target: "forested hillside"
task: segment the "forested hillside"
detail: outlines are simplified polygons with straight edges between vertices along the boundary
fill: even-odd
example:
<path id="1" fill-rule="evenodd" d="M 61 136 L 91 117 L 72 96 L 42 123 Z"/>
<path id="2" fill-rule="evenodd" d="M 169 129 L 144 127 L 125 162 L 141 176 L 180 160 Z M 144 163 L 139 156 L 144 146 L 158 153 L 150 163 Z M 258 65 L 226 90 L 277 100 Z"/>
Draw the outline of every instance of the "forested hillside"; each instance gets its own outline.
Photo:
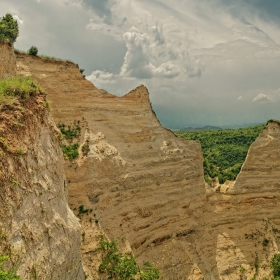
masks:
<path id="1" fill-rule="evenodd" d="M 258 125 L 246 128 L 218 130 L 213 130 L 175 131 L 175 135 L 182 136 L 189 140 L 199 140 L 201 143 L 204 159 L 204 168 L 205 180 L 208 182 L 217 175 L 220 183 L 223 183 L 227 180 L 235 180 L 239 172 L 246 157 L 249 147 L 255 140 L 263 129 L 265 125 Z"/>

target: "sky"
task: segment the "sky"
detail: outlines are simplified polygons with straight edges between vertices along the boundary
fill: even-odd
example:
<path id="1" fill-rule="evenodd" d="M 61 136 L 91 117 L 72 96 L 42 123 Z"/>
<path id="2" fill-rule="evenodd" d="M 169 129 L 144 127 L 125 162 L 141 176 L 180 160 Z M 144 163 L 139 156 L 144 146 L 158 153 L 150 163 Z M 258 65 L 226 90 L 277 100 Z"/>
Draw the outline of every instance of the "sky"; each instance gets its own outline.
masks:
<path id="1" fill-rule="evenodd" d="M 93 0 L 0 0 L 0 17 L 10 12 L 18 21 L 20 34 L 15 44 L 15 48 L 26 51 L 33 45 L 40 49 L 38 53 L 72 60 L 85 70 L 86 78 L 96 86 L 116 95 L 122 96 L 142 83 L 148 88 L 152 105 L 161 123 L 170 128 L 198 127 L 207 125 L 220 126 L 241 126 L 265 122 L 269 119 L 280 119 L 280 0 Z"/>

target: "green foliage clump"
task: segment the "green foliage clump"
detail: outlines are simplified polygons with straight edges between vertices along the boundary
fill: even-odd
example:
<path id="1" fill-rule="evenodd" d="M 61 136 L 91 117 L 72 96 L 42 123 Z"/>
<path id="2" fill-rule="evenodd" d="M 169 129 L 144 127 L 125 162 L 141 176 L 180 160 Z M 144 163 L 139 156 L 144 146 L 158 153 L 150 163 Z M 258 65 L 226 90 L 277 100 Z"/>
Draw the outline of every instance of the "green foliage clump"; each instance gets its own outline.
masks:
<path id="1" fill-rule="evenodd" d="M 250 146 L 258 136 L 260 132 L 264 129 L 264 125 L 259 125 L 246 128 L 235 129 L 194 131 L 176 131 L 175 135 L 182 136 L 188 140 L 199 140 L 201 144 L 203 152 L 204 160 L 203 167 L 204 165 L 204 175 L 211 178 L 218 177 L 220 183 L 224 183 L 227 180 L 235 180 L 243 164 Z"/>
<path id="2" fill-rule="evenodd" d="M 36 82 L 30 77 L 22 77 L 19 76 L 15 77 L 11 77 L 1 80 L 0 81 L 0 102 L 10 97 L 19 97 L 22 99 L 26 99 L 30 96 L 32 96 L 42 92 L 40 85 Z"/>
<path id="3" fill-rule="evenodd" d="M 82 152 L 84 156 L 87 156 L 90 151 L 90 147 L 88 143 L 88 140 L 87 143 L 82 146 Z"/>
<path id="4" fill-rule="evenodd" d="M 69 140 L 73 140 L 73 138 L 78 138 L 80 134 L 81 129 L 79 125 L 75 122 L 73 126 L 69 125 L 66 128 L 66 125 L 62 123 L 60 123 L 57 125 L 63 135 L 64 135 L 65 139 Z"/>
<path id="5" fill-rule="evenodd" d="M 7 235 L 0 228 L 0 249 L 1 247 L 0 254 L 0 280 L 21 280 L 21 279 L 17 274 L 17 265 L 13 264 L 12 263 L 10 259 L 7 255 L 10 255 L 11 253 L 10 249 L 10 245 L 7 241 Z"/>
<path id="6" fill-rule="evenodd" d="M 3 280 L 18 280 L 22 279 L 16 274 L 16 270 L 13 266 L 13 268 L 8 268 L 4 265 L 9 261 L 9 257 L 5 256 L 4 257 L 1 253 L 0 255 L 0 279 Z"/>
<path id="7" fill-rule="evenodd" d="M 78 147 L 79 149 L 79 144 L 75 143 L 77 144 L 69 145 L 63 145 L 62 148 L 63 153 L 65 158 L 70 159 L 74 159 L 78 157 L 79 156 Z"/>
<path id="8" fill-rule="evenodd" d="M 6 40 L 10 42 L 10 44 L 14 44 L 19 34 L 19 30 L 17 20 L 14 20 L 11 14 L 7 13 L 4 17 L 0 19 L 0 41 L 6 41 Z"/>
<path id="9" fill-rule="evenodd" d="M 113 241 L 111 242 L 103 241 L 99 243 L 102 250 L 103 254 L 102 262 L 99 267 L 99 272 L 107 274 L 107 279 L 122 280 L 134 280 L 138 279 L 143 280 L 150 280 L 159 279 L 159 273 L 158 269 L 154 268 L 150 263 L 146 262 L 142 268 L 138 265 L 134 257 L 126 255 L 120 252 L 118 248 L 117 243 Z"/>
<path id="10" fill-rule="evenodd" d="M 280 254 L 275 254 L 271 260 L 271 263 L 270 264 L 273 271 L 273 274 L 275 278 L 272 280 L 276 280 L 280 279 Z"/>
<path id="11" fill-rule="evenodd" d="M 29 50 L 28 49 L 28 54 L 35 56 L 37 56 L 38 50 L 38 48 L 34 46 L 31 46 Z"/>

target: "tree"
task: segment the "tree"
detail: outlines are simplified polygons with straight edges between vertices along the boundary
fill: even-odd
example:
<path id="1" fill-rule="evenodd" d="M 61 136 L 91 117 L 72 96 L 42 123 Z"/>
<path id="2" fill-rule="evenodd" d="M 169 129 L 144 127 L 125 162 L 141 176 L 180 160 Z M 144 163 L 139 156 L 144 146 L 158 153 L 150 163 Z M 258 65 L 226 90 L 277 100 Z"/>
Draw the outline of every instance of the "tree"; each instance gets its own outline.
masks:
<path id="1" fill-rule="evenodd" d="M 28 51 L 29 54 L 35 56 L 36 56 L 38 52 L 38 48 L 34 46 L 32 46 Z"/>
<path id="2" fill-rule="evenodd" d="M 11 14 L 7 13 L 4 17 L 0 19 L 0 41 L 4 41 L 7 40 L 12 44 L 15 42 L 17 37 L 18 37 L 19 33 L 18 25 L 17 20 L 14 20 Z"/>

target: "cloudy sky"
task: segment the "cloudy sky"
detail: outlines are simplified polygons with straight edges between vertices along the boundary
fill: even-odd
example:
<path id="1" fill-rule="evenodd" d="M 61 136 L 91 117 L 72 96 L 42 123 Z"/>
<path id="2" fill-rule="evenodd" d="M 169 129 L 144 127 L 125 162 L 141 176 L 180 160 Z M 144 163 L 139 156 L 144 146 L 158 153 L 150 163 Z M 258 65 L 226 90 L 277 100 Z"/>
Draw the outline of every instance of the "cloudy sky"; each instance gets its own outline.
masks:
<path id="1" fill-rule="evenodd" d="M 40 53 L 72 60 L 86 70 L 87 78 L 98 87 L 120 96 L 141 84 L 146 85 L 150 93 L 151 102 L 161 122 L 171 128 L 190 126 L 217 125 L 219 126 L 242 125 L 263 122 L 272 118 L 280 119 L 280 0 L 274 0 L 59 0 L 0 0 L 0 17 L 8 12 L 18 19 L 20 31 L 15 47 L 21 50 L 28 50 L 31 45 L 37 46 Z"/>

